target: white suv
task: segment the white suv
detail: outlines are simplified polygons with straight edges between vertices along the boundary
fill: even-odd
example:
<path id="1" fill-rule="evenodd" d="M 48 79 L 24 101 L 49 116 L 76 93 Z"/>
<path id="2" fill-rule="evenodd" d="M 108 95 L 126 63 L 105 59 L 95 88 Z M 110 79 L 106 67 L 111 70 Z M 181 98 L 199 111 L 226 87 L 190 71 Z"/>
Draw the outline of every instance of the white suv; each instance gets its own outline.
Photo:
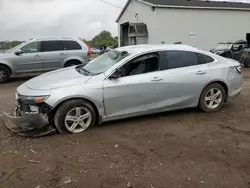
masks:
<path id="1" fill-rule="evenodd" d="M 0 54 L 0 83 L 8 82 L 12 75 L 17 75 L 31 73 L 41 72 L 45 72 L 65 67 L 81 64 L 87 64 L 91 50 L 87 44 L 83 41 L 79 39 L 75 38 L 40 38 L 38 39 L 33 39 L 29 41 L 23 43 L 4 53 Z"/>

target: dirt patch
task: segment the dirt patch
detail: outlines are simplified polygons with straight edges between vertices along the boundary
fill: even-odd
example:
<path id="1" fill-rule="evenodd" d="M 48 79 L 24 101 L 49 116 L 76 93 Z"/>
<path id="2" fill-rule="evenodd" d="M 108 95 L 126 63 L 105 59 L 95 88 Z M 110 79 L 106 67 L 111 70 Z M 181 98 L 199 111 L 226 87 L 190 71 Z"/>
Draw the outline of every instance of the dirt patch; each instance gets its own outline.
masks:
<path id="1" fill-rule="evenodd" d="M 83 187 L 120 188 L 125 187 L 148 188 L 176 188 L 213 187 L 248 188 L 250 179 L 250 116 L 249 112 L 250 106 L 250 69 L 243 69 L 245 74 L 244 89 L 241 96 L 231 101 L 219 113 L 206 114 L 194 109 L 160 114 L 108 123 L 95 127 L 84 133 L 76 135 L 55 135 L 37 139 L 23 138 L 9 132 L 0 120 L 0 185 L 7 188 L 16 187 L 24 188 L 31 187 Z M 20 80 L 16 79 L 11 83 L 0 85 L 0 110 L 10 111 L 14 105 L 14 95 L 16 87 L 26 79 Z"/>

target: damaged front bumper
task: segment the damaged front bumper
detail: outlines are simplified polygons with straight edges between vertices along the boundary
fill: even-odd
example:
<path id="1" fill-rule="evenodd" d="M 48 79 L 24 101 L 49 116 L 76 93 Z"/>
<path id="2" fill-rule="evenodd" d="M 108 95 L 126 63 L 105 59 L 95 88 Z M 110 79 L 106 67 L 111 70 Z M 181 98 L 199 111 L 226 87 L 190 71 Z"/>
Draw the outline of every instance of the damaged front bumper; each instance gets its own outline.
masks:
<path id="1" fill-rule="evenodd" d="M 56 132 L 56 129 L 49 122 L 49 118 L 47 115 L 37 112 L 25 112 L 20 109 L 20 107 L 17 107 L 14 112 L 14 116 L 12 116 L 5 112 L 3 112 L 4 116 L 4 122 L 6 127 L 10 130 L 22 136 L 37 137 L 46 136 L 44 135 L 52 134 Z"/>

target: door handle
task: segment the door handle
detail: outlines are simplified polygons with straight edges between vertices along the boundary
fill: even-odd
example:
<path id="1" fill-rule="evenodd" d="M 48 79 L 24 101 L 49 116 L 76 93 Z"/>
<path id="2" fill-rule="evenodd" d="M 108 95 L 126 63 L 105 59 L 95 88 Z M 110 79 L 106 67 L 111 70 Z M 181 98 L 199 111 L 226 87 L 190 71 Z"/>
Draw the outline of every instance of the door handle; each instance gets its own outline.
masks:
<path id="1" fill-rule="evenodd" d="M 65 53 L 60 53 L 60 55 L 65 55 Z"/>
<path id="2" fill-rule="evenodd" d="M 155 77 L 150 81 L 155 82 L 162 81 L 164 79 L 156 77 Z"/>
<path id="3" fill-rule="evenodd" d="M 203 71 L 201 70 L 197 72 L 196 75 L 202 75 L 206 74 L 206 71 Z"/>

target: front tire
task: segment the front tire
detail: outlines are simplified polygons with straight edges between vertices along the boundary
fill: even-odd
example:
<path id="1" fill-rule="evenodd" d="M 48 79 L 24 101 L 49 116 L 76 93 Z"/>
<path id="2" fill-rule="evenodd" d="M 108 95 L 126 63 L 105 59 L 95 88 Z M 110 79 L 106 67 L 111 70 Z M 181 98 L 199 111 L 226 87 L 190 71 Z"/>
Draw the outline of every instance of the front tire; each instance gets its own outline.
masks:
<path id="1" fill-rule="evenodd" d="M 86 130 L 90 127 L 94 125 L 95 125 L 97 115 L 92 105 L 88 102 L 84 100 L 78 99 L 74 100 L 71 100 L 64 103 L 58 108 L 55 114 L 54 118 L 54 122 L 55 126 L 60 133 L 80 133 Z"/>
<path id="2" fill-rule="evenodd" d="M 199 107 L 202 111 L 210 113 L 219 111 L 223 106 L 225 102 L 226 98 L 226 93 L 224 88 L 221 84 L 217 83 L 213 83 L 213 84 L 208 85 L 203 91 L 201 95 L 199 103 Z"/>
<path id="3" fill-rule="evenodd" d="M 5 83 L 9 81 L 10 81 L 11 77 L 11 74 L 8 68 L 4 66 L 0 65 L 0 84 Z"/>

